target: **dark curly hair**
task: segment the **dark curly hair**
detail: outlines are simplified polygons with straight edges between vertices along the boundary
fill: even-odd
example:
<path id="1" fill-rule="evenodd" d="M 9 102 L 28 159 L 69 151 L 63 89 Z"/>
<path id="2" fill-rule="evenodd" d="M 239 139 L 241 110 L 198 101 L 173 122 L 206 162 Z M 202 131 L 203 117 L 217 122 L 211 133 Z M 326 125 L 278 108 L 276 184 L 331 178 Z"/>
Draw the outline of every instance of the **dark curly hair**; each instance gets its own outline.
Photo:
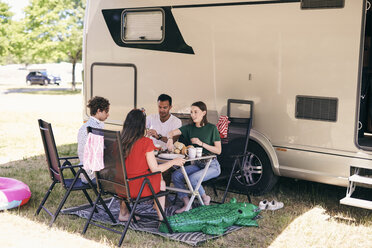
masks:
<path id="1" fill-rule="evenodd" d="M 104 111 L 108 112 L 109 110 L 110 103 L 109 102 L 107 99 L 99 96 L 96 96 L 90 100 L 89 101 L 87 107 L 90 108 L 90 115 L 93 116 L 97 113 L 98 110 L 103 111 Z"/>
<path id="2" fill-rule="evenodd" d="M 172 106 L 172 99 L 169 95 L 165 94 L 161 94 L 158 98 L 158 101 L 168 101 L 170 106 Z"/>

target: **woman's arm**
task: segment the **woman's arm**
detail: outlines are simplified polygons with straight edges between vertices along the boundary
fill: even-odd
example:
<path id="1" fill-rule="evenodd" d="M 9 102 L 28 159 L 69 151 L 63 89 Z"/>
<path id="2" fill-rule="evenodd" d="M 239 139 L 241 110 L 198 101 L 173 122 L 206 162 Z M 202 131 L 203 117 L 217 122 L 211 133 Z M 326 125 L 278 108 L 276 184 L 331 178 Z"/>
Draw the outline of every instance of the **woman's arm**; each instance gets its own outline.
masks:
<path id="1" fill-rule="evenodd" d="M 215 154 L 220 155 L 222 151 L 221 142 L 222 141 L 216 141 L 214 142 L 214 146 L 210 145 L 207 144 L 202 142 L 199 138 L 191 138 L 191 143 L 194 144 L 195 144 Z"/>
<path id="2" fill-rule="evenodd" d="M 179 158 L 174 159 L 169 161 L 165 163 L 159 164 L 157 162 L 153 151 L 151 151 L 146 153 L 146 159 L 148 164 L 151 171 L 152 172 L 156 172 L 158 171 L 163 172 L 167 170 L 174 165 L 181 166 L 185 163 L 185 159 Z"/>

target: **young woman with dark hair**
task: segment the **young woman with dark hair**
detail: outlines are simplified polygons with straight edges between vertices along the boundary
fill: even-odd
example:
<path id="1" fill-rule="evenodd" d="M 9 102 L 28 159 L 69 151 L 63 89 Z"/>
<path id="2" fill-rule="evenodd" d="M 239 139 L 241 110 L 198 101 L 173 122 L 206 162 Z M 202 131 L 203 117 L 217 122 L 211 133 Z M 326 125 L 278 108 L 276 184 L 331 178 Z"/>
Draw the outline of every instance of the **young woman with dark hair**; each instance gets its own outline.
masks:
<path id="1" fill-rule="evenodd" d="M 168 150 L 173 150 L 174 148 L 172 137 L 179 135 L 182 135 L 186 146 L 191 144 L 202 148 L 214 154 L 218 155 L 222 152 L 221 144 L 221 140 L 216 126 L 208 122 L 207 117 L 207 105 L 203 102 L 199 101 L 191 104 L 191 118 L 193 123 L 181 127 L 168 133 L 168 140 L 167 144 Z M 195 163 L 184 168 L 189 176 L 190 182 L 194 188 L 202 175 L 205 164 L 203 161 L 195 161 Z M 217 177 L 221 172 L 219 162 L 215 159 L 213 159 L 203 180 L 204 181 Z M 173 182 L 176 188 L 185 188 L 185 179 L 180 169 L 177 169 L 172 175 Z M 176 213 L 184 212 L 189 201 L 189 196 L 185 193 L 178 193 L 178 197 L 184 202 L 184 206 L 180 209 L 176 210 Z M 199 193 L 202 198 L 205 205 L 209 205 L 210 201 L 210 197 L 205 192 L 202 186 L 200 186 Z"/>
<path id="2" fill-rule="evenodd" d="M 149 138 L 145 137 L 146 126 L 146 117 L 144 112 L 138 109 L 134 109 L 128 113 L 123 125 L 123 129 L 121 133 L 121 138 L 127 173 L 128 178 L 131 178 L 159 171 L 164 172 L 174 165 L 181 166 L 185 163 L 185 160 L 180 158 L 175 159 L 162 164 L 157 163 L 154 153 L 155 147 L 152 140 Z M 165 183 L 162 179 L 160 173 L 149 177 L 151 183 L 156 193 L 161 190 L 165 190 Z M 143 179 L 129 181 L 129 185 L 131 197 L 137 197 L 138 194 L 143 181 Z M 119 221 L 127 221 L 129 217 L 129 212 L 124 202 L 122 202 L 120 208 Z M 146 185 L 141 195 L 143 197 L 151 195 L 150 188 Z M 160 197 L 158 199 L 163 209 L 165 205 L 165 197 Z M 160 220 L 163 219 L 155 202 L 154 203 Z"/>

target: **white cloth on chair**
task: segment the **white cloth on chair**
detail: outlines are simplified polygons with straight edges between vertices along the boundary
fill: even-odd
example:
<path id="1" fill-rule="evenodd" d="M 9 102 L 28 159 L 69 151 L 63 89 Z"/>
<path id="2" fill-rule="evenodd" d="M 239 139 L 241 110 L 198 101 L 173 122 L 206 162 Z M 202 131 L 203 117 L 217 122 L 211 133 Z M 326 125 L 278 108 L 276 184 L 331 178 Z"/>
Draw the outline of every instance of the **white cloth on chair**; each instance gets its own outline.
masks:
<path id="1" fill-rule="evenodd" d="M 104 167 L 103 155 L 104 145 L 104 140 L 103 136 L 97 135 L 90 133 L 88 135 L 87 141 L 84 148 L 84 162 L 83 166 L 84 170 L 89 171 L 99 171 L 103 169 Z"/>

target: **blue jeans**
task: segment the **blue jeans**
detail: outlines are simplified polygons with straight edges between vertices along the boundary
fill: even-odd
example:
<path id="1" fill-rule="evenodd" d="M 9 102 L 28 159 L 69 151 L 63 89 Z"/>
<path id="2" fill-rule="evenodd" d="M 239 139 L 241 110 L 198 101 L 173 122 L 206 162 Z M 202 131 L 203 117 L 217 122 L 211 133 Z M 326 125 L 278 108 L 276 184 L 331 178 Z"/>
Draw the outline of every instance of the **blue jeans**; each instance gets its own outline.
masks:
<path id="1" fill-rule="evenodd" d="M 200 161 L 196 161 L 193 165 L 189 165 L 185 166 L 185 169 L 187 173 L 190 180 L 192 186 L 195 188 L 199 180 L 202 175 L 205 165 L 206 164 Z M 203 180 L 204 181 L 214 178 L 220 175 L 221 171 L 219 161 L 218 163 L 217 159 L 213 159 Z M 173 183 L 176 188 L 186 189 L 185 180 L 185 179 L 182 173 L 181 169 L 177 169 L 172 175 L 172 179 Z M 189 195 L 186 195 L 188 194 L 182 192 L 178 192 L 178 197 L 181 199 Z M 198 191 L 199 191 L 200 196 L 204 195 L 205 191 L 201 185 Z"/>

